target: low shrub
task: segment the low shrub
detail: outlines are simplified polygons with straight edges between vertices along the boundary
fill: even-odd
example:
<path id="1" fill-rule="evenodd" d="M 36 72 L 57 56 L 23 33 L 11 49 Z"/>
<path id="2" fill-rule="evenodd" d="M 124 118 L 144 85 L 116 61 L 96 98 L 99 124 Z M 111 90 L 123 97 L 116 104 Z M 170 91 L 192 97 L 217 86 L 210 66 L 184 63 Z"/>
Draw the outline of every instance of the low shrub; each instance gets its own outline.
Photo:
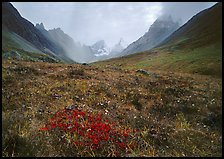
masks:
<path id="1" fill-rule="evenodd" d="M 134 143 L 131 136 L 132 131 L 130 129 L 119 127 L 113 122 L 111 122 L 107 119 L 102 117 L 102 115 L 98 113 L 90 113 L 76 109 L 68 110 L 69 109 L 64 109 L 56 112 L 49 120 L 44 127 L 42 127 L 38 130 L 43 131 L 49 131 L 48 135 L 52 134 L 58 138 L 58 141 L 61 141 L 63 143 L 68 143 L 71 149 L 70 153 L 74 155 L 81 156 L 96 156 L 125 156 L 126 153 L 130 153 L 134 147 Z M 66 156 L 70 156 L 67 153 Z"/>

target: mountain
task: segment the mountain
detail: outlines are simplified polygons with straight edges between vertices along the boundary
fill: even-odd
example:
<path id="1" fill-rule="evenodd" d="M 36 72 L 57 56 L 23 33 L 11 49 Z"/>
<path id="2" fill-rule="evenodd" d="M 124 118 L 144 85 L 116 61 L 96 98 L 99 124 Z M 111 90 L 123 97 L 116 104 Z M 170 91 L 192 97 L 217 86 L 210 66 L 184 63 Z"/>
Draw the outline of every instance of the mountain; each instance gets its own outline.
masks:
<path id="1" fill-rule="evenodd" d="M 54 51 L 61 53 L 65 53 L 65 52 L 62 46 L 57 42 L 56 38 L 55 38 L 51 35 L 50 34 L 45 28 L 43 23 L 39 23 L 41 24 L 36 24 L 35 28 L 39 30 L 45 38 L 49 41 L 54 45 L 56 50 Z"/>
<path id="2" fill-rule="evenodd" d="M 50 56 L 55 57 L 61 60 L 71 62 L 73 61 L 63 53 L 61 48 L 60 47 L 60 46 L 55 45 L 52 41 L 48 39 L 42 34 L 40 30 L 35 27 L 32 23 L 22 17 L 16 9 L 17 8 L 14 8 L 12 4 L 7 2 L 3 2 L 5 3 L 2 3 L 2 34 L 3 34 L 2 38 L 3 50 L 7 50 L 7 49 L 11 48 L 21 49 L 25 51 L 37 53 L 46 54 Z M 41 27 L 40 25 L 39 28 Z"/>
<path id="3" fill-rule="evenodd" d="M 154 22 L 146 33 L 136 41 L 130 44 L 120 55 L 126 55 L 148 50 L 154 47 L 161 42 L 177 29 L 179 26 L 178 22 L 174 22 L 171 16 L 170 15 L 168 16 L 162 16 L 160 17 Z"/>
<path id="4" fill-rule="evenodd" d="M 169 71 L 207 75 L 220 78 L 222 77 L 222 11 L 222 3 L 217 3 L 210 8 L 204 10 L 200 12 L 194 16 L 186 23 L 154 48 L 150 50 L 130 55 L 101 62 L 100 65 L 106 65 L 116 63 L 117 65 L 121 65 L 125 68 L 145 69 L 156 70 Z"/>
<path id="5" fill-rule="evenodd" d="M 95 56 L 93 56 L 91 51 L 88 47 L 88 46 L 83 45 L 83 47 L 79 42 L 75 42 L 68 34 L 64 33 L 62 29 L 60 28 L 56 28 L 48 30 L 46 30 L 42 22 L 41 24 L 36 24 L 36 26 L 35 26 L 47 39 L 51 41 L 56 45 L 60 47 L 60 51 L 66 54 L 66 56 L 67 56 L 74 61 L 82 63 L 85 62 L 89 62 Z"/>
<path id="6" fill-rule="evenodd" d="M 103 40 L 97 41 L 96 43 L 89 47 L 90 50 L 94 56 L 90 61 L 91 62 L 100 61 L 111 58 L 118 56 L 119 56 L 119 54 L 123 51 L 126 46 L 127 48 L 127 45 L 125 41 L 124 42 L 123 38 L 120 38 L 119 42 L 112 47 L 110 48 L 107 46 L 105 41 Z"/>
<path id="7" fill-rule="evenodd" d="M 94 44 L 91 46 L 91 49 L 94 55 L 97 56 L 108 55 L 110 52 L 109 46 L 108 48 L 104 40 L 99 40 L 101 41 L 98 41 Z"/>
<path id="8" fill-rule="evenodd" d="M 43 24 L 43 23 L 38 24 L 38 22 L 35 27 L 39 30 L 46 30 Z"/>
<path id="9" fill-rule="evenodd" d="M 113 57 L 119 55 L 127 46 L 126 42 L 122 39 L 124 38 L 120 38 L 119 42 L 113 46 L 109 55 L 111 57 Z"/>
<path id="10" fill-rule="evenodd" d="M 157 46 L 166 46 L 166 47 L 170 45 L 179 45 L 175 47 L 181 47 L 179 48 L 186 47 L 195 48 L 203 46 L 212 44 L 217 42 L 221 42 L 222 40 L 222 3 L 217 3 L 217 4 L 210 8 L 206 9 L 203 11 L 194 16 L 185 24 L 177 30 L 170 36 Z"/>
<path id="11" fill-rule="evenodd" d="M 65 52 L 68 52 L 70 49 L 71 48 L 75 47 L 75 44 L 72 38 L 66 34 L 60 29 L 62 28 L 57 28 L 55 29 L 55 28 L 53 29 L 48 31 L 49 34 L 53 41 L 57 44 L 62 47 Z"/>

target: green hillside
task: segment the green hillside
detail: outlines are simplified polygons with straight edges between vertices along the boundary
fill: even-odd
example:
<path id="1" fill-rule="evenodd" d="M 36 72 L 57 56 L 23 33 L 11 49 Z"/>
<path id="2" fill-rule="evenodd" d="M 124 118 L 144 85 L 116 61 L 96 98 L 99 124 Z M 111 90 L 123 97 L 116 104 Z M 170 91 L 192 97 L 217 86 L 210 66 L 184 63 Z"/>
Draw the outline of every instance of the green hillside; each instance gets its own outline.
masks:
<path id="1" fill-rule="evenodd" d="M 33 45 L 29 42 L 20 36 L 14 33 L 10 32 L 6 30 L 2 30 L 2 49 L 5 50 L 11 48 L 15 48 L 24 49 L 22 50 L 35 53 L 44 54 L 39 50 Z"/>
<path id="2" fill-rule="evenodd" d="M 219 43 L 211 45 L 202 47 L 194 49 L 182 49 L 182 50 L 171 48 L 173 47 L 167 48 L 157 48 L 152 50 L 152 51 L 140 53 L 120 58 L 113 58 L 115 59 L 99 62 L 94 64 L 102 67 L 107 65 L 120 66 L 125 69 L 138 69 L 159 70 L 176 72 L 189 73 L 193 73 L 205 75 L 209 75 L 217 77 L 222 77 L 222 45 Z"/>

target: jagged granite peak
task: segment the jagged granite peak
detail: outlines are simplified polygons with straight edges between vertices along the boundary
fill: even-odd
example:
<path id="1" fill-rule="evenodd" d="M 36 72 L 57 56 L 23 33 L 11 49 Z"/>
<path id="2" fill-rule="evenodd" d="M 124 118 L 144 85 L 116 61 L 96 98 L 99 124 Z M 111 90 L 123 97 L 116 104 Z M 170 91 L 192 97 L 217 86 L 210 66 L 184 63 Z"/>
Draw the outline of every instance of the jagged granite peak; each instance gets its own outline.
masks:
<path id="1" fill-rule="evenodd" d="M 91 46 L 91 49 L 95 56 L 97 56 L 108 55 L 110 52 L 110 50 L 107 46 L 104 40 L 100 40 L 98 41 Z"/>
<path id="2" fill-rule="evenodd" d="M 118 45 L 119 45 L 125 48 L 127 47 L 127 45 L 126 41 L 122 38 L 120 38 Z"/>
<path id="3" fill-rule="evenodd" d="M 40 30 L 46 30 L 43 24 L 43 23 L 38 24 L 38 22 L 35 27 Z"/>
<path id="4" fill-rule="evenodd" d="M 122 52 L 124 49 L 125 47 L 126 49 L 127 45 L 123 38 L 120 38 L 119 42 L 112 47 L 110 54 L 110 56 L 114 56 Z"/>
<path id="5" fill-rule="evenodd" d="M 122 45 L 123 41 L 124 42 L 123 38 L 120 38 L 119 43 L 117 44 Z"/>
<path id="6" fill-rule="evenodd" d="M 97 49 L 101 49 L 107 47 L 105 41 L 104 40 L 100 40 L 98 41 L 92 45 L 92 48 Z"/>
<path id="7" fill-rule="evenodd" d="M 148 50 L 156 46 L 166 38 L 179 28 L 179 24 L 176 20 L 175 22 L 171 16 L 171 15 L 164 15 L 156 19 L 156 21 L 152 24 L 147 32 L 141 37 L 136 41 L 129 45 L 120 55 L 121 56 L 131 54 Z"/>
<path id="8" fill-rule="evenodd" d="M 59 28 L 56 28 L 48 30 L 48 31 L 52 38 L 56 39 L 60 39 L 62 41 L 67 42 L 71 43 L 70 42 L 74 43 L 74 41 L 68 34 L 64 33 L 64 32 L 61 28 L 57 27 Z"/>
<path id="9" fill-rule="evenodd" d="M 48 32 L 56 33 L 59 34 L 64 35 L 68 35 L 66 34 L 65 34 L 63 30 L 59 27 L 57 28 L 49 29 Z"/>

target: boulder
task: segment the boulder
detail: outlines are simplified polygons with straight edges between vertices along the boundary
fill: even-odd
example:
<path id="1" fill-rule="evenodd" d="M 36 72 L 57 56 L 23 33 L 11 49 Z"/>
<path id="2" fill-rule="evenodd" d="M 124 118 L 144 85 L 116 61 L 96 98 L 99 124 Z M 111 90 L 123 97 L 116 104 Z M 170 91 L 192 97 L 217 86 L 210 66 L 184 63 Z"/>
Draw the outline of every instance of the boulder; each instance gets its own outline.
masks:
<path id="1" fill-rule="evenodd" d="M 151 72 L 141 69 L 137 70 L 136 72 L 149 76 L 155 77 L 159 77 L 159 75 L 155 73 Z"/>
<path id="2" fill-rule="evenodd" d="M 66 106 L 66 110 L 72 110 L 78 108 L 78 106 L 74 104 L 75 105 L 71 105 L 67 107 Z"/>

